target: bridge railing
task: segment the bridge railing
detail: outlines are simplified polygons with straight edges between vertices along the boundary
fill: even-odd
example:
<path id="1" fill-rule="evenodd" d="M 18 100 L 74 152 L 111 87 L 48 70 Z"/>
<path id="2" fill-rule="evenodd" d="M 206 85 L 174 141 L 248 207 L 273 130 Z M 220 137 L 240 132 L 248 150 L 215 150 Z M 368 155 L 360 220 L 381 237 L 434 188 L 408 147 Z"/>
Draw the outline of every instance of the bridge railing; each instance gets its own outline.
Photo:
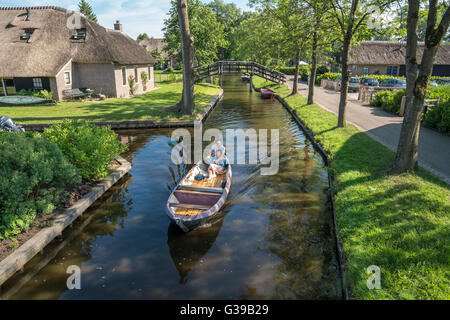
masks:
<path id="1" fill-rule="evenodd" d="M 213 76 L 222 75 L 226 72 L 240 72 L 245 73 L 251 76 L 256 75 L 273 82 L 282 83 L 286 83 L 286 75 L 278 71 L 269 68 L 263 65 L 254 62 L 244 61 L 230 61 L 227 60 L 223 61 L 219 61 L 213 64 L 206 66 L 199 67 L 195 68 L 195 81 L 199 81 L 206 78 Z"/>

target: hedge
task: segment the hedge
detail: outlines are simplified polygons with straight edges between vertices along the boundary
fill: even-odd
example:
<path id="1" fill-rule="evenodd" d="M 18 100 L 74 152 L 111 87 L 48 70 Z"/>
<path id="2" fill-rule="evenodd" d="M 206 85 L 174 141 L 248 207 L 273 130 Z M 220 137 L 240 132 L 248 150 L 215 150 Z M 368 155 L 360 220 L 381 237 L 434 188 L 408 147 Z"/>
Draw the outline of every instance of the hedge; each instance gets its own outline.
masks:
<path id="1" fill-rule="evenodd" d="M 37 215 L 51 213 L 61 202 L 66 186 L 80 181 L 79 171 L 64 157 L 60 149 L 53 143 L 40 136 L 34 136 L 23 133 L 0 133 L 0 166 L 2 170 L 0 177 L 0 239 L 9 238 L 27 230 Z"/>

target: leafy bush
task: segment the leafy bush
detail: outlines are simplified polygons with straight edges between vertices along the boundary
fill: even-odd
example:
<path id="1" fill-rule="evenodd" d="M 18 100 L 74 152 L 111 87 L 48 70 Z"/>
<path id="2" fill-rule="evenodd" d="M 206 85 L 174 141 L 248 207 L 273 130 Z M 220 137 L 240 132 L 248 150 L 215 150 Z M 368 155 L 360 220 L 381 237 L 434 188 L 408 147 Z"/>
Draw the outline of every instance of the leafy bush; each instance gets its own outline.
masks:
<path id="1" fill-rule="evenodd" d="M 295 66 L 291 67 L 280 67 L 276 68 L 276 70 L 287 75 L 295 75 L 295 70 L 296 70 Z M 305 74 L 309 74 L 310 70 L 310 67 L 308 66 L 300 66 L 299 69 L 299 75 Z"/>
<path id="2" fill-rule="evenodd" d="M 447 102 L 440 103 L 434 106 L 428 110 L 424 117 L 423 123 L 427 126 L 436 128 L 440 131 L 449 133 L 450 129 L 450 100 L 445 101 Z"/>
<path id="3" fill-rule="evenodd" d="M 113 159 L 126 149 L 126 146 L 121 144 L 116 133 L 108 127 L 100 127 L 90 124 L 86 121 L 66 120 L 61 124 L 56 124 L 49 128 L 45 129 L 44 134 L 45 137 L 56 144 L 71 163 L 79 169 L 83 178 L 90 179 L 95 179 L 105 177 L 107 173 L 108 166 Z"/>
<path id="4" fill-rule="evenodd" d="M 317 77 L 317 82 L 318 80 L 319 84 L 322 79 L 327 80 L 335 80 L 342 75 L 339 73 L 335 73 L 327 72 Z"/>
<path id="5" fill-rule="evenodd" d="M 48 100 L 52 100 L 53 98 L 53 94 L 51 91 L 43 90 L 38 91 L 28 90 L 23 89 L 16 93 L 19 95 L 24 96 L 33 96 L 42 98 Z"/>
<path id="6" fill-rule="evenodd" d="M 134 76 L 130 75 L 128 79 L 128 80 L 130 95 L 134 95 L 138 87 L 136 83 L 136 80 Z"/>
<path id="7" fill-rule="evenodd" d="M 145 71 L 141 72 L 141 78 L 143 86 L 143 90 L 146 91 L 147 89 L 148 76 L 147 72 L 143 72 Z"/>
<path id="8" fill-rule="evenodd" d="M 28 229 L 31 223 L 38 214 L 47 214 L 52 212 L 59 204 L 66 186 L 80 181 L 80 176 L 78 171 L 63 155 L 59 148 L 53 143 L 37 135 L 28 135 L 21 133 L 0 133 L 0 167 L 2 171 L 0 178 L 0 239 L 8 238 Z"/>

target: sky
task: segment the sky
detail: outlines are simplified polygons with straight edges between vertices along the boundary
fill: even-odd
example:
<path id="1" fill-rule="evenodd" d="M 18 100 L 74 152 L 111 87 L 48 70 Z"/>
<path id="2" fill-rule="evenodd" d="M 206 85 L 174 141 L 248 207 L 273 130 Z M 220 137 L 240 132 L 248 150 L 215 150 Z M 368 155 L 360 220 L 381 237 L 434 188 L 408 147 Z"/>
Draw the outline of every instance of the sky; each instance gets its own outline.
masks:
<path id="1" fill-rule="evenodd" d="M 131 37 L 135 38 L 141 33 L 146 33 L 151 37 L 159 38 L 164 36 L 162 31 L 161 31 L 166 14 L 169 10 L 170 4 L 170 0 L 88 0 L 97 16 L 99 22 L 102 26 L 112 29 L 115 21 L 118 20 L 123 24 L 123 32 L 127 33 Z M 79 0 L 0 0 L 0 6 L 31 6 L 54 5 L 74 10 L 77 10 Z M 247 4 L 249 0 L 223 0 L 227 3 L 233 2 L 240 8 L 244 10 L 248 10 Z M 201 0 L 206 3 L 209 0 Z"/>

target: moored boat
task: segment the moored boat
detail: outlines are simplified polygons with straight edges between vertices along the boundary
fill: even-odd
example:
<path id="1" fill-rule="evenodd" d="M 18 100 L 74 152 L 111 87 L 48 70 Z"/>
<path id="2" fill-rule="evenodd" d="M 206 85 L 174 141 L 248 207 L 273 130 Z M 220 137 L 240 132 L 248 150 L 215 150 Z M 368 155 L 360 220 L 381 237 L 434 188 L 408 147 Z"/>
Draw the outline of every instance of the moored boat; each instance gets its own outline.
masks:
<path id="1" fill-rule="evenodd" d="M 250 76 L 248 75 L 244 75 L 241 77 L 242 81 L 247 82 L 251 81 L 250 80 Z"/>
<path id="2" fill-rule="evenodd" d="M 232 180 L 232 172 L 230 163 L 227 165 L 226 170 L 223 174 L 217 175 L 209 181 L 205 179 L 197 180 L 199 173 L 206 177 L 207 173 L 208 165 L 200 161 L 191 169 L 175 188 L 169 198 L 166 205 L 166 212 L 170 219 L 172 221 L 185 232 L 193 230 L 204 224 L 209 222 L 217 216 L 226 201 L 230 191 Z"/>
<path id="3" fill-rule="evenodd" d="M 260 91 L 262 99 L 271 99 L 275 97 L 276 93 L 276 92 L 270 89 L 262 88 Z"/>

